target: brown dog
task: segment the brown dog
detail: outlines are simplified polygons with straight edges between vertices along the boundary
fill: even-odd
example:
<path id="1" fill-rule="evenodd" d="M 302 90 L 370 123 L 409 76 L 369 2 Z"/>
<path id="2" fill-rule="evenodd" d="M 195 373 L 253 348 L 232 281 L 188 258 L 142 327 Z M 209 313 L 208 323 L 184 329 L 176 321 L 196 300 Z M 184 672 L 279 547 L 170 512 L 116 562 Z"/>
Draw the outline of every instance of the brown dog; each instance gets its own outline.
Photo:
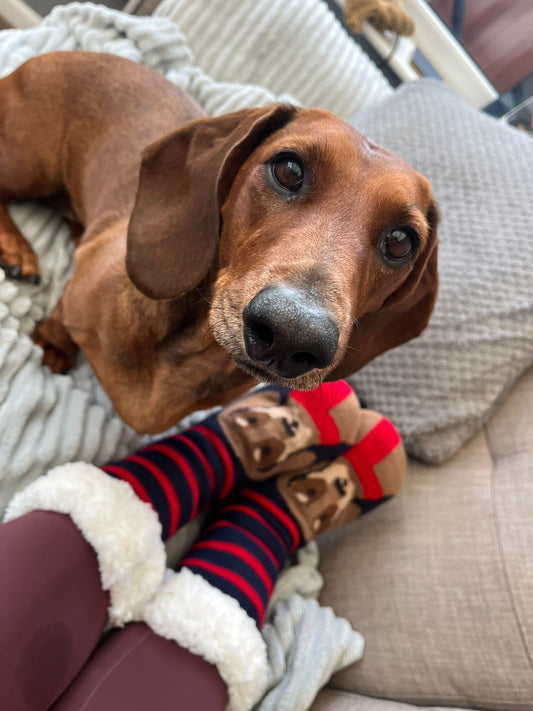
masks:
<path id="1" fill-rule="evenodd" d="M 78 346 L 84 351 L 121 417 L 138 431 L 155 433 L 166 429 L 192 410 L 230 401 L 258 379 L 306 390 L 351 373 L 382 352 L 418 335 L 426 327 L 437 289 L 436 209 L 427 181 L 396 156 L 368 142 L 359 132 L 327 112 L 276 105 L 206 119 L 197 104 L 172 84 L 131 61 L 104 54 L 57 52 L 32 59 L 0 82 L 0 201 L 68 195 L 75 219 L 84 228 L 76 254 L 76 270 L 54 312 L 37 330 L 36 341 L 45 347 L 45 360 L 55 371 L 71 367 Z M 0 212 L 0 262 L 13 277 L 32 279 L 39 277 L 35 253 L 2 208 Z"/>

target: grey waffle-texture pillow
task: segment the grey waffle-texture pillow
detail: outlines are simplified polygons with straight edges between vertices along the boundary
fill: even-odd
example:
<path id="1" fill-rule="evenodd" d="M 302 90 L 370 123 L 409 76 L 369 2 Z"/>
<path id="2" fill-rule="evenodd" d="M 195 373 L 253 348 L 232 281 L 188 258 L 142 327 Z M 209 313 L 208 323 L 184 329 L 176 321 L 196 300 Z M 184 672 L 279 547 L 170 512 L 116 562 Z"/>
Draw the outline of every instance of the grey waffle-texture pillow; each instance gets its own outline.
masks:
<path id="1" fill-rule="evenodd" d="M 439 259 L 440 286 L 438 300 L 430 324 L 422 336 L 379 357 L 350 379 L 365 404 L 388 415 L 398 425 L 410 455 L 432 464 L 446 460 L 481 427 L 518 377 L 533 361 L 533 140 L 529 136 L 467 106 L 450 88 L 433 80 L 421 80 L 401 87 L 393 96 L 358 114 L 351 123 L 375 142 L 403 156 L 413 167 L 430 179 L 441 213 Z"/>

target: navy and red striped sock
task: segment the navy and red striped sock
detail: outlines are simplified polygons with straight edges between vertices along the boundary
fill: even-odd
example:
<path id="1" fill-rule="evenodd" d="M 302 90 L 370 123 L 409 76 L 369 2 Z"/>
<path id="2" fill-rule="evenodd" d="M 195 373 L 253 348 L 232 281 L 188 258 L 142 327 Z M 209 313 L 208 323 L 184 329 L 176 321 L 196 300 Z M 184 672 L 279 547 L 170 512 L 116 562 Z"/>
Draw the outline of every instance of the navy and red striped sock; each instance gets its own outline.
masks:
<path id="1" fill-rule="evenodd" d="M 222 500 L 229 495 L 237 481 L 242 480 L 242 472 L 238 462 L 230 455 L 226 443 L 212 427 L 213 423 L 208 420 L 204 424 L 196 426 L 182 433 L 169 437 L 147 446 L 127 458 L 101 467 L 105 472 L 130 484 L 138 497 L 143 501 L 151 505 L 158 515 L 162 526 L 162 536 L 165 541 L 180 528 L 207 508 L 213 501 Z"/>
<path id="2" fill-rule="evenodd" d="M 325 384 L 316 391 L 302 393 L 274 387 L 268 387 L 249 394 L 203 422 L 177 435 L 168 437 L 145 447 L 129 457 L 102 467 L 105 472 L 130 484 L 139 498 L 153 507 L 161 520 L 163 540 L 168 539 L 182 526 L 214 503 L 225 500 L 235 489 L 240 489 L 252 480 L 258 480 L 289 472 L 296 473 L 325 460 L 330 460 L 346 449 L 353 440 L 353 432 L 359 405 L 350 387 L 343 381 Z"/>
<path id="3" fill-rule="evenodd" d="M 260 627 L 263 623 L 267 605 L 272 594 L 275 582 L 289 555 L 297 550 L 304 542 L 300 530 L 287 506 L 279 494 L 274 480 L 270 479 L 260 483 L 257 489 L 250 487 L 244 488 L 221 509 L 214 520 L 205 530 L 180 562 L 179 569 L 185 567 L 200 575 L 215 587 L 236 599 L 240 605 Z"/>
<path id="4" fill-rule="evenodd" d="M 187 431 L 152 444 L 125 459 L 102 467 L 107 473 L 130 484 L 139 498 L 152 506 L 159 516 L 164 540 L 203 510 L 224 501 L 216 517 L 180 564 L 205 578 L 211 584 L 236 599 L 257 624 L 261 625 L 275 581 L 288 556 L 305 541 L 368 510 L 395 493 L 403 477 L 405 460 L 398 434 L 392 425 L 380 415 L 360 409 L 357 399 L 346 382 L 339 381 L 305 393 L 270 387 L 253 392 Z"/>
<path id="5" fill-rule="evenodd" d="M 235 599 L 260 628 L 277 577 L 289 555 L 318 534 L 344 523 L 371 509 L 391 497 L 400 487 L 405 471 L 405 455 L 398 433 L 388 420 L 370 411 L 362 411 L 358 421 L 358 440 L 341 456 L 321 468 L 304 473 L 290 473 L 253 484 L 235 493 L 180 562 L 179 569 L 186 567 L 223 592 Z"/>

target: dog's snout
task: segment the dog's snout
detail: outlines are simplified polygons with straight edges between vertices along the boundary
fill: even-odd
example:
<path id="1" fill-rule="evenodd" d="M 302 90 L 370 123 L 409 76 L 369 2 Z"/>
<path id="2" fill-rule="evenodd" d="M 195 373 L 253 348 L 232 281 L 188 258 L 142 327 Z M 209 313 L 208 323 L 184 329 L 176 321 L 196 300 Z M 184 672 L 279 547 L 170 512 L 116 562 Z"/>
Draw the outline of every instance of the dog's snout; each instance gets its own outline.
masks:
<path id="1" fill-rule="evenodd" d="M 327 311 L 308 292 L 283 285 L 275 285 L 260 291 L 247 305 L 243 311 L 243 330 L 246 352 L 251 359 L 284 378 L 296 378 L 316 368 L 325 368 L 331 364 L 337 352 L 339 333 L 338 327 Z"/>

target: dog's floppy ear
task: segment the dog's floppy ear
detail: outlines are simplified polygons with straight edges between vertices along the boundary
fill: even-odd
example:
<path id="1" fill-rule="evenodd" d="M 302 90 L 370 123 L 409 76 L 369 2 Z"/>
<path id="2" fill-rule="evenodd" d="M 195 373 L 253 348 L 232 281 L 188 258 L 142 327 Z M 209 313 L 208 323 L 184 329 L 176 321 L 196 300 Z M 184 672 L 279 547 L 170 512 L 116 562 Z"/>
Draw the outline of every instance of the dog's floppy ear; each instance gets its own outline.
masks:
<path id="1" fill-rule="evenodd" d="M 177 298 L 197 286 L 206 275 L 216 256 L 220 225 L 220 208 L 242 163 L 267 136 L 291 120 L 297 109 L 289 105 L 277 104 L 255 109 L 246 109 L 214 118 L 202 118 L 191 121 L 147 147 L 143 155 L 136 199 L 128 229 L 126 266 L 129 276 L 138 289 L 153 299 Z"/>
<path id="2" fill-rule="evenodd" d="M 409 276 L 399 289 L 389 296 L 379 310 L 363 316 L 353 330 L 344 359 L 327 379 L 344 378 L 360 369 L 368 362 L 382 353 L 416 337 L 424 330 L 428 323 L 436 300 L 438 287 L 438 249 L 437 226 L 439 218 L 438 209 L 433 199 L 427 213 L 427 220 L 430 228 L 429 239 L 422 253 L 418 254 L 414 267 Z"/>

